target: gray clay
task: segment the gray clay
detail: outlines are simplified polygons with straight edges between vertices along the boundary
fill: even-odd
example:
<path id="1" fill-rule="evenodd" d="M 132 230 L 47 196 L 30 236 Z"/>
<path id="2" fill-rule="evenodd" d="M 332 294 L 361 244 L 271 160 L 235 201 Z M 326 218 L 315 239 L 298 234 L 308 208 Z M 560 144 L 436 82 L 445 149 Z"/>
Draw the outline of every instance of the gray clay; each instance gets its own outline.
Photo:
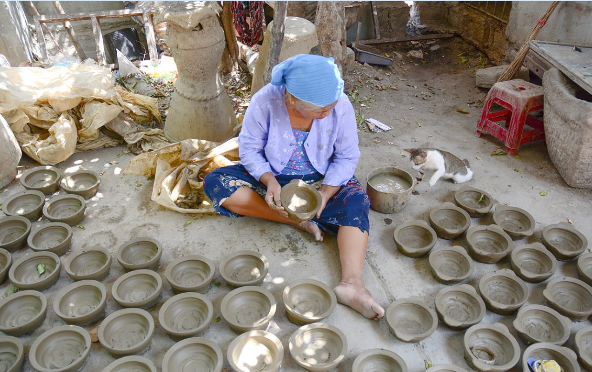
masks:
<path id="1" fill-rule="evenodd" d="M 467 371 L 461 368 L 454 365 L 441 364 L 439 365 L 434 365 L 426 370 L 425 372 L 467 372 Z"/>
<path id="2" fill-rule="evenodd" d="M 553 343 L 551 344 L 561 345 L 565 343 L 569 337 L 572 323 L 568 318 L 561 315 L 557 312 L 549 307 L 538 305 L 528 305 L 520 309 L 513 323 L 514 327 L 517 331 L 521 339 L 527 344 L 542 342 Z"/>
<path id="3" fill-rule="evenodd" d="M 29 352 L 29 359 L 33 368 L 41 372 L 76 372 L 82 367 L 89 354 L 91 345 L 91 338 L 88 332 L 84 329 L 80 327 L 71 325 L 65 325 L 52 328 L 45 332 L 34 341 Z"/>
<path id="4" fill-rule="evenodd" d="M 504 372 L 509 370 L 517 364 L 520 358 L 520 348 L 516 339 L 511 335 L 506 326 L 500 323 L 493 324 L 478 324 L 473 326 L 466 331 L 464 337 L 464 353 L 466 361 L 474 368 L 483 372 Z"/>
<path id="5" fill-rule="evenodd" d="M 12 259 L 11 255 L 7 250 L 0 248 L 0 285 L 4 282 L 7 277 L 9 269 L 10 268 L 12 263 Z"/>
<path id="6" fill-rule="evenodd" d="M 70 278 L 74 280 L 97 280 L 99 281 L 105 278 L 109 273 L 112 259 L 109 250 L 99 247 L 96 248 L 74 252 L 69 256 L 64 265 L 65 271 Z"/>
<path id="7" fill-rule="evenodd" d="M 381 213 L 394 213 L 402 210 L 410 200 L 414 189 L 417 184 L 417 182 L 411 174 L 402 169 L 394 167 L 383 167 L 372 170 L 367 176 L 367 193 L 370 200 L 370 205 L 372 209 Z M 388 177 L 388 183 L 380 182 Z"/>
<path id="8" fill-rule="evenodd" d="M 485 274 L 479 281 L 479 291 L 488 308 L 492 311 L 504 315 L 511 314 L 523 305 L 529 297 L 529 288 L 514 272 L 508 269 L 501 270 Z"/>
<path id="9" fill-rule="evenodd" d="M 320 193 L 312 186 L 299 179 L 295 179 L 282 187 L 280 197 L 281 204 L 287 212 L 289 217 L 297 221 L 307 221 L 313 218 L 321 207 L 322 201 Z"/>
<path id="10" fill-rule="evenodd" d="M 92 323 L 102 317 L 106 304 L 107 296 L 105 286 L 98 281 L 88 280 L 76 282 L 60 290 L 53 300 L 53 307 L 54 311 L 61 319 L 70 324 L 79 325 L 86 325 Z"/>
<path id="11" fill-rule="evenodd" d="M 104 368 L 102 372 L 157 372 L 156 367 L 152 361 L 145 357 L 132 355 L 133 356 L 128 356 L 117 359 Z"/>
<path id="12" fill-rule="evenodd" d="M 371 349 L 365 351 L 358 355 L 354 361 L 352 368 L 352 372 L 368 372 L 372 371 L 387 372 L 407 372 L 408 370 L 405 361 L 397 354 L 391 351 L 383 349 Z"/>
<path id="13" fill-rule="evenodd" d="M 486 306 L 483 300 L 472 286 L 466 284 L 456 286 L 443 288 L 436 294 L 435 305 L 439 318 L 450 328 L 456 330 L 462 330 L 480 322 L 484 318 L 486 311 Z"/>
<path id="14" fill-rule="evenodd" d="M 31 332 L 43 323 L 46 317 L 47 309 L 47 301 L 45 296 L 40 292 L 29 290 L 25 290 L 11 295 L 0 301 L 0 331 L 12 336 L 19 336 Z"/>
<path id="15" fill-rule="evenodd" d="M 68 224 L 60 222 L 51 222 L 40 226 L 31 233 L 28 238 L 28 244 L 34 252 L 52 252 L 59 256 L 63 255 L 65 253 L 70 249 L 73 232 L 71 228 Z"/>
<path id="16" fill-rule="evenodd" d="M 493 207 L 493 198 L 485 191 L 475 188 L 466 186 L 462 188 L 454 194 L 454 199 L 456 204 L 463 209 L 472 217 L 482 217 Z"/>
<path id="17" fill-rule="evenodd" d="M 117 259 L 126 272 L 130 272 L 129 271 L 141 269 L 146 269 L 155 270 L 158 266 L 163 251 L 161 243 L 156 239 L 145 237 L 140 237 L 131 240 L 122 245 L 118 250 Z"/>
<path id="18" fill-rule="evenodd" d="M 592 287 L 580 280 L 574 278 L 562 277 L 553 279 L 549 282 L 543 292 L 543 294 L 550 307 L 574 321 L 585 321 L 592 313 Z"/>
<path id="19" fill-rule="evenodd" d="M 75 194 L 87 199 L 93 197 L 98 191 L 100 180 L 98 173 L 88 170 L 80 170 L 62 178 L 61 185 L 62 190 L 69 194 Z"/>
<path id="20" fill-rule="evenodd" d="M 179 342 L 173 345 L 165 354 L 162 363 L 162 372 L 180 372 L 179 366 L 184 366 L 188 371 L 211 372 L 221 372 L 223 365 L 223 353 L 219 346 L 207 339 L 198 337 L 194 337 Z M 194 357 L 197 355 L 201 356 L 198 358 Z"/>
<path id="21" fill-rule="evenodd" d="M 579 279 L 583 281 L 592 287 L 592 252 L 589 252 L 580 256 L 577 263 L 577 267 Z"/>
<path id="22" fill-rule="evenodd" d="M 440 238 L 447 239 L 454 239 L 460 236 L 469 228 L 471 220 L 469 214 L 464 210 L 449 202 L 446 202 L 430 211 L 429 218 L 430 224 Z"/>
<path id="23" fill-rule="evenodd" d="M 213 262 L 209 259 L 200 255 L 191 255 L 181 257 L 170 263 L 167 267 L 165 273 L 165 277 L 173 289 L 174 293 L 195 292 L 205 293 L 207 290 L 215 274 L 215 267 Z"/>
<path id="24" fill-rule="evenodd" d="M 469 254 L 477 261 L 483 263 L 497 263 L 513 250 L 514 244 L 510 236 L 504 232 L 502 228 L 496 225 L 480 225 L 469 228 L 466 234 L 466 238 L 469 246 Z"/>
<path id="25" fill-rule="evenodd" d="M 266 257 L 259 252 L 247 250 L 240 250 L 232 253 L 224 257 L 220 263 L 220 273 L 224 280 L 231 286 L 235 287 L 260 285 L 263 281 L 269 270 L 269 263 Z"/>
<path id="26" fill-rule="evenodd" d="M 584 252 L 588 245 L 586 237 L 581 232 L 577 230 L 569 223 L 561 222 L 562 223 L 546 226 L 543 230 L 542 236 L 543 238 L 543 243 L 552 254 L 559 260 L 566 261 L 574 258 Z"/>
<path id="27" fill-rule="evenodd" d="M 58 256 L 51 252 L 36 252 L 26 255 L 14 262 L 9 271 L 9 278 L 15 286 L 23 290 L 31 289 L 41 291 L 50 287 L 58 281 L 61 268 L 61 262 Z M 42 263 L 44 268 L 40 275 L 38 269 Z"/>
<path id="28" fill-rule="evenodd" d="M 428 253 L 433 248 L 437 241 L 437 236 L 435 231 L 423 220 L 415 220 L 399 225 L 394 231 L 394 240 L 400 252 L 409 257 L 420 257 Z"/>
<path id="29" fill-rule="evenodd" d="M 291 283 L 284 288 L 283 295 L 283 301 L 287 316 L 290 321 L 298 325 L 302 325 L 323 320 L 332 313 L 335 308 L 337 303 L 334 291 L 324 283 L 310 279 L 302 279 Z"/>
<path id="30" fill-rule="evenodd" d="M 205 295 L 196 293 L 183 293 L 174 296 L 167 300 L 160 309 L 158 317 L 161 325 L 169 335 L 175 338 L 181 338 L 194 337 L 199 335 L 206 331 L 210 324 L 213 317 L 213 306 L 211 302 Z"/>
<path id="31" fill-rule="evenodd" d="M 557 261 L 553 255 L 545 248 L 543 244 L 537 242 L 537 243 L 528 244 L 514 248 L 511 253 L 511 263 L 513 271 L 522 279 L 529 282 L 536 283 L 546 280 L 554 274 L 557 269 Z"/>
<path id="32" fill-rule="evenodd" d="M 531 214 L 524 210 L 519 208 L 502 205 L 498 205 L 493 215 L 493 219 L 496 225 L 498 225 L 509 235 L 516 240 L 525 238 L 533 235 L 535 226 L 535 221 Z"/>
<path id="33" fill-rule="evenodd" d="M 84 198 L 78 195 L 67 194 L 63 195 L 59 195 L 52 198 L 43 206 L 43 213 L 44 217 L 53 222 L 61 222 L 73 226 L 80 223 L 84 218 L 84 213 L 86 209 L 86 202 Z"/>
<path id="34" fill-rule="evenodd" d="M 323 323 L 314 323 L 308 325 L 302 326 L 291 335 L 289 341 L 289 350 L 292 357 L 301 367 L 313 372 L 325 372 L 335 369 L 345 358 L 348 348 L 348 342 L 346 336 L 340 329 L 335 326 Z"/>
<path id="35" fill-rule="evenodd" d="M 139 353 L 149 345 L 154 333 L 155 327 L 154 321 L 151 315 L 145 310 L 134 308 L 129 308 L 116 311 L 105 318 L 99 326 L 98 337 L 101 344 L 111 354 L 115 357 L 119 357 Z"/>
<path id="36" fill-rule="evenodd" d="M 283 360 L 284 348 L 278 337 L 269 332 L 256 330 L 244 333 L 233 340 L 230 344 L 227 351 L 227 358 L 231 368 L 235 371 L 257 371 L 274 372 L 278 371 Z M 255 360 L 257 364 L 250 363 L 246 362 Z"/>
<path id="37" fill-rule="evenodd" d="M 592 326 L 588 326 L 581 329 L 576 333 L 574 343 L 575 341 L 575 345 L 576 351 L 580 361 L 588 370 L 592 370 Z"/>
<path id="38" fill-rule="evenodd" d="M 457 246 L 447 247 L 434 250 L 429 254 L 429 261 L 430 269 L 435 279 L 444 284 L 452 284 L 461 282 L 466 279 L 472 274 L 474 267 L 474 263 L 470 256 L 466 252 L 464 248 Z"/>
<path id="39" fill-rule="evenodd" d="M 124 307 L 132 307 L 144 309 L 149 309 L 158 303 L 159 296 L 163 289 L 163 283 L 159 274 L 151 270 L 145 269 L 130 271 L 119 278 L 114 282 L 112 289 L 112 295 L 115 301 Z"/>
<path id="40" fill-rule="evenodd" d="M 8 216 L 22 216 L 32 221 L 38 220 L 41 216 L 45 201 L 45 196 L 42 192 L 34 190 L 25 190 L 27 191 L 18 192 L 9 196 L 4 202 L 3 207 L 3 212 Z"/>
<path id="41" fill-rule="evenodd" d="M 579 372 L 580 368 L 577 361 L 577 357 L 574 351 L 565 347 L 561 347 L 550 343 L 538 343 L 530 346 L 524 351 L 522 363 L 523 371 L 530 371 L 527 362 L 528 358 L 533 358 L 537 360 L 555 360 L 561 367 L 564 372 Z"/>
<path id="42" fill-rule="evenodd" d="M 58 168 L 51 166 L 39 166 L 26 171 L 21 175 L 20 182 L 26 189 L 39 191 L 45 194 L 51 194 L 57 191 L 59 186 L 59 183 L 62 173 Z"/>
<path id="43" fill-rule="evenodd" d="M 0 219 L 0 247 L 11 252 L 14 252 L 24 247 L 31 230 L 31 222 L 27 218 L 20 216 L 10 216 L 8 217 L 4 217 Z"/>
<path id="44" fill-rule="evenodd" d="M 24 351 L 23 346 L 21 342 L 18 338 L 10 336 L 0 336 L 0 366 L 4 369 L 1 369 L 5 372 L 20 372 L 24 359 Z"/>
<path id="45" fill-rule="evenodd" d="M 420 297 L 412 297 L 395 301 L 387 308 L 385 315 L 391 333 L 400 340 L 404 342 L 418 342 L 430 336 L 435 330 L 438 324 L 438 317 L 435 311 L 430 308 Z"/>
<path id="46" fill-rule="evenodd" d="M 222 316 L 234 332 L 239 333 L 254 330 L 264 330 L 274 315 L 276 310 L 276 302 L 272 294 L 266 289 L 254 286 L 246 286 L 235 289 L 222 298 L 221 309 Z"/>

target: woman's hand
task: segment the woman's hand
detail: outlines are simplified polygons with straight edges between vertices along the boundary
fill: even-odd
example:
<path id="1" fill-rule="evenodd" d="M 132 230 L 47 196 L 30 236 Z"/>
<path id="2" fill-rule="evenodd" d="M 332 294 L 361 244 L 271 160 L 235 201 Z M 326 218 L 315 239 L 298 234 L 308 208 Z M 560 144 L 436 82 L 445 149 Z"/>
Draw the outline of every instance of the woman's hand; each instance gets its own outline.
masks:
<path id="1" fill-rule="evenodd" d="M 340 186 L 333 186 L 325 185 L 323 184 L 318 190 L 321 195 L 321 207 L 317 213 L 315 218 L 320 218 L 321 215 L 328 201 L 340 188 Z"/>
<path id="2" fill-rule="evenodd" d="M 266 172 L 259 180 L 267 186 L 267 192 L 265 198 L 265 200 L 269 207 L 284 217 L 288 217 L 288 214 L 285 210 L 281 205 L 280 197 L 281 191 L 281 187 L 272 173 Z"/>

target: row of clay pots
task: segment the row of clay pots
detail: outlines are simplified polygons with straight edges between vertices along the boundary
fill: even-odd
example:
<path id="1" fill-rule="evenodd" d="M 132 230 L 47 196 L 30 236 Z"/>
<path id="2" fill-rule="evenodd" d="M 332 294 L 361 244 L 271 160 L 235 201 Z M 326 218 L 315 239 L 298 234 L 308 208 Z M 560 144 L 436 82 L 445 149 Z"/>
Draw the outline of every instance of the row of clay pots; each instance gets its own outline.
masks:
<path id="1" fill-rule="evenodd" d="M 97 193 L 100 182 L 99 176 L 96 172 L 82 169 L 75 172 L 64 177 L 62 171 L 55 167 L 51 166 L 39 166 L 26 171 L 21 175 L 20 182 L 27 190 L 31 190 L 38 191 L 44 194 L 52 194 L 58 191 L 58 186 L 67 193 L 79 195 L 86 199 L 90 198 Z"/>
<path id="2" fill-rule="evenodd" d="M 79 195 L 71 194 L 58 195 L 51 198 L 46 202 L 44 194 L 38 191 L 32 190 L 26 190 L 12 195 L 8 197 L 3 206 L 3 210 L 6 215 L 10 217 L 20 216 L 32 221 L 38 220 L 42 215 L 51 222 L 62 222 L 72 226 L 76 225 L 84 218 L 84 214 L 86 207 L 86 202 L 84 198 Z"/>

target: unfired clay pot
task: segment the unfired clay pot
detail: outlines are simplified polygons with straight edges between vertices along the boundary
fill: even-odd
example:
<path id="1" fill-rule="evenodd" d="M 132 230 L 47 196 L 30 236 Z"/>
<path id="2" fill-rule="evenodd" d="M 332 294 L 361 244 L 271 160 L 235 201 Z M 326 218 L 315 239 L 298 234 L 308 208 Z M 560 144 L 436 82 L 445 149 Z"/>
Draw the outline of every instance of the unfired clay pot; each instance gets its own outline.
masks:
<path id="1" fill-rule="evenodd" d="M 388 214 L 398 212 L 404 209 L 404 208 L 410 200 L 413 192 L 418 182 L 410 173 L 402 169 L 394 167 L 381 167 L 372 170 L 367 175 L 367 186 L 366 191 L 370 200 L 370 207 L 377 212 Z"/>
<path id="2" fill-rule="evenodd" d="M 319 210 L 322 204 L 322 199 L 320 194 L 317 189 L 310 185 L 299 179 L 295 179 L 282 187 L 280 197 L 281 204 L 287 212 L 289 217 L 297 221 L 307 221 L 313 218 Z"/>
<path id="3" fill-rule="evenodd" d="M 221 308 L 221 315 L 235 333 L 241 333 L 253 330 L 265 330 L 265 329 L 274 315 L 276 310 L 276 302 L 272 294 L 266 289 L 255 286 L 244 286 L 236 289 L 230 292 L 222 299 Z"/>
<path id="4" fill-rule="evenodd" d="M 80 327 L 72 325 L 65 325 L 52 328 L 45 332 L 34 341 L 29 352 L 29 358 L 32 366 L 39 372 L 74 372 L 79 370 L 83 366 L 85 361 L 89 354 L 91 346 L 91 338 L 88 332 L 84 329 Z"/>
<path id="5" fill-rule="evenodd" d="M 50 287 L 58 281 L 61 268 L 61 262 L 58 256 L 51 252 L 35 252 L 22 257 L 13 264 L 9 271 L 9 277 L 13 284 L 22 290 L 31 289 L 41 291 Z M 41 263 L 45 266 L 41 275 L 39 273 Z"/>
<path id="6" fill-rule="evenodd" d="M 553 343 L 551 344 L 561 345 L 565 343 L 569 337 L 572 323 L 568 318 L 561 315 L 557 312 L 549 307 L 538 305 L 528 305 L 520 309 L 513 324 L 523 342 L 527 344 L 543 342 Z"/>
<path id="7" fill-rule="evenodd" d="M 500 226 L 509 236 L 516 240 L 525 238 L 533 235 L 535 226 L 535 221 L 531 214 L 524 210 L 519 208 L 503 205 L 498 205 L 493 214 L 493 219 L 496 225 Z"/>
<path id="8" fill-rule="evenodd" d="M 577 267 L 579 278 L 587 284 L 592 286 L 592 252 L 589 252 L 580 256 L 577 263 Z"/>
<path id="9" fill-rule="evenodd" d="M 494 202 L 492 197 L 485 191 L 475 188 L 466 186 L 455 192 L 454 199 L 456 204 L 467 212 L 472 217 L 483 217 L 492 207 Z"/>
<path id="10" fill-rule="evenodd" d="M 435 279 L 440 282 L 446 284 L 452 284 L 461 282 L 469 277 L 472 273 L 474 269 L 474 264 L 472 259 L 466 252 L 464 248 L 457 246 L 447 247 L 437 249 L 432 251 L 429 256 L 429 261 L 430 269 Z"/>
<path id="11" fill-rule="evenodd" d="M 220 273 L 224 280 L 230 285 L 235 287 L 260 285 L 263 281 L 269 270 L 269 263 L 266 257 L 259 252 L 248 250 L 240 250 L 232 253 L 226 256 L 221 260 L 220 267 Z"/>
<path id="12" fill-rule="evenodd" d="M 85 280 L 76 282 L 60 290 L 53 300 L 53 308 L 55 313 L 63 320 L 67 323 L 77 325 L 86 325 L 94 322 L 102 317 L 106 305 L 107 295 L 106 290 L 104 285 L 97 281 L 89 280 Z"/>
<path id="13" fill-rule="evenodd" d="M 86 209 L 86 202 L 84 198 L 78 195 L 67 194 L 63 195 L 59 195 L 52 198 L 43 206 L 43 213 L 44 217 L 53 222 L 62 222 L 71 226 L 78 224 L 84 219 L 84 213 Z"/>
<path id="14" fill-rule="evenodd" d="M 87 199 L 93 197 L 98 191 L 100 180 L 99 174 L 90 170 L 79 170 L 74 173 L 64 176 L 61 181 L 61 187 L 67 194 L 75 194 Z"/>
<path id="15" fill-rule="evenodd" d="M 506 326 L 500 323 L 493 324 L 478 324 L 473 326 L 466 331 L 464 337 L 464 353 L 466 361 L 474 368 L 483 372 L 504 372 L 509 370 L 517 364 L 520 358 L 520 348 L 516 339 L 511 335 Z"/>
<path id="16" fill-rule="evenodd" d="M 435 302 L 436 310 L 440 319 L 450 328 L 456 330 L 462 330 L 478 323 L 482 320 L 486 312 L 486 306 L 483 300 L 478 294 L 473 286 L 466 284 L 443 288 L 437 292 Z"/>
<path id="17" fill-rule="evenodd" d="M 124 307 L 132 307 L 144 309 L 149 309 L 158 303 L 159 296 L 163 289 L 163 283 L 159 274 L 151 270 L 146 269 L 142 269 L 129 272 L 118 278 L 114 283 L 112 287 L 112 295 L 115 301 Z"/>
<path id="18" fill-rule="evenodd" d="M 469 228 L 466 234 L 466 238 L 469 246 L 469 254 L 477 261 L 483 263 L 496 263 L 505 257 L 513 249 L 514 244 L 510 236 L 504 232 L 502 228 L 496 225 L 480 225 Z"/>
<path id="19" fill-rule="evenodd" d="M 189 371 L 210 372 L 221 372 L 223 365 L 223 353 L 219 346 L 205 338 L 195 337 L 186 339 L 175 344 L 167 351 L 163 358 L 162 367 L 163 372 L 179 372 L 185 368 Z"/>
<path id="20" fill-rule="evenodd" d="M 581 329 L 576 333 L 574 341 L 577 354 L 578 354 L 580 362 L 589 370 L 592 370 L 592 326 L 588 326 Z"/>
<path id="21" fill-rule="evenodd" d="M 68 224 L 60 222 L 51 222 L 40 226 L 31 233 L 28 238 L 28 244 L 34 252 L 52 252 L 59 256 L 63 255 L 65 253 L 70 249 L 72 236 L 73 234 L 72 229 Z"/>
<path id="22" fill-rule="evenodd" d="M 512 269 L 520 278 L 528 282 L 537 283 L 545 280 L 552 276 L 557 269 L 557 261 L 553 255 L 545 248 L 543 244 L 536 242 L 534 243 L 520 246 L 513 249 L 510 256 Z"/>
<path id="23" fill-rule="evenodd" d="M 242 333 L 232 341 L 228 347 L 227 354 L 228 361 L 232 369 L 237 372 L 253 372 L 257 371 L 274 372 L 279 371 L 283 358 L 284 352 L 284 348 L 278 337 L 269 332 L 258 330 Z"/>
<path id="24" fill-rule="evenodd" d="M 20 182 L 26 189 L 39 191 L 45 194 L 51 194 L 57 191 L 62 173 L 58 168 L 51 166 L 40 166 L 38 167 L 32 168 L 26 171 L 21 175 Z"/>
<path id="25" fill-rule="evenodd" d="M 166 269 L 165 273 L 165 277 L 173 289 L 175 293 L 192 292 L 196 292 L 205 293 L 207 290 L 215 274 L 215 267 L 213 262 L 209 259 L 200 255 L 191 255 L 181 257 L 169 264 Z"/>
<path id="26" fill-rule="evenodd" d="M 13 252 L 18 250 L 24 247 L 31 230 L 31 222 L 27 218 L 20 216 L 10 216 L 8 217 L 4 217 L 0 219 L 0 248 Z"/>
<path id="27" fill-rule="evenodd" d="M 100 247 L 87 250 L 82 250 L 71 254 L 65 262 L 64 267 L 67 274 L 72 280 L 103 280 L 109 273 L 112 259 L 110 253 L 107 249 Z"/>
<path id="28" fill-rule="evenodd" d="M 292 357 L 299 365 L 309 371 L 316 372 L 325 372 L 335 369 L 345 358 L 348 348 L 348 344 L 346 336 L 340 329 L 335 326 L 323 323 L 313 323 L 301 327 L 290 336 L 289 343 L 289 350 Z"/>
<path id="29" fill-rule="evenodd" d="M 146 357 L 140 356 L 131 355 L 117 359 L 104 368 L 101 372 L 157 372 L 156 367 L 152 361 Z"/>
<path id="30" fill-rule="evenodd" d="M 479 280 L 479 291 L 488 308 L 492 311 L 499 314 L 506 315 L 511 314 L 522 306 L 528 298 L 529 294 L 529 288 L 514 272 L 508 269 L 501 270 L 487 273 Z"/>
<path id="31" fill-rule="evenodd" d="M 10 336 L 0 336 L 0 364 L 5 372 L 20 372 L 24 359 L 24 351 L 23 346 L 21 342 L 18 338 Z"/>
<path id="32" fill-rule="evenodd" d="M 0 301 L 0 331 L 12 336 L 19 336 L 31 332 L 42 324 L 46 318 L 47 308 L 47 301 L 45 296 L 40 292 L 29 290 L 19 292 L 15 293 Z"/>
<path id="33" fill-rule="evenodd" d="M 375 371 L 384 372 L 407 372 L 408 370 L 405 361 L 397 354 L 391 351 L 384 349 L 371 349 L 363 352 L 353 361 L 352 372 L 371 372 Z"/>
<path id="34" fill-rule="evenodd" d="M 169 335 L 177 339 L 197 336 L 205 332 L 209 326 L 213 317 L 213 306 L 211 301 L 203 294 L 189 292 L 176 295 L 167 300 L 160 309 L 158 318 L 161 325 Z"/>
<path id="35" fill-rule="evenodd" d="M 527 362 L 530 357 L 536 360 L 555 360 L 561 367 L 563 372 L 580 372 L 580 368 L 577 360 L 577 356 L 575 352 L 568 348 L 559 346 L 549 343 L 538 343 L 529 346 L 524 352 L 522 359 L 522 363 L 523 371 L 528 371 L 530 370 Z"/>
<path id="36" fill-rule="evenodd" d="M 118 261 L 124 269 L 127 272 L 140 269 L 146 269 L 155 270 L 158 266 L 163 251 L 161 243 L 155 239 L 146 237 L 140 237 L 131 240 L 125 243 L 118 249 L 117 258 Z"/>
<path id="37" fill-rule="evenodd" d="M 283 301 L 287 316 L 290 321 L 298 325 L 302 325 L 311 323 L 321 321 L 331 314 L 334 310 L 337 303 L 334 291 L 324 283 L 311 279 L 301 279 L 291 283 L 283 289 Z"/>
<path id="38" fill-rule="evenodd" d="M 118 357 L 139 353 L 149 345 L 154 333 L 155 327 L 154 321 L 151 315 L 145 310 L 134 308 L 129 308 L 116 311 L 105 318 L 99 326 L 98 335 L 99 340 L 102 346 L 106 348 L 108 352 L 117 358 Z"/>
<path id="39" fill-rule="evenodd" d="M 426 370 L 425 372 L 467 372 L 467 371 L 459 367 L 452 365 L 442 364 L 438 364 L 440 365 L 434 365 Z"/>
<path id="40" fill-rule="evenodd" d="M 469 228 L 471 220 L 469 214 L 464 210 L 449 202 L 446 202 L 430 210 L 429 218 L 430 224 L 440 238 L 447 239 L 454 239 L 460 236 Z"/>
<path id="41" fill-rule="evenodd" d="M 21 216 L 33 221 L 38 220 L 41 216 L 45 201 L 45 196 L 42 192 L 34 190 L 25 190 L 27 191 L 18 192 L 9 196 L 3 203 L 3 212 L 8 216 Z"/>
<path id="42" fill-rule="evenodd" d="M 543 292 L 544 296 L 551 308 L 568 317 L 573 321 L 585 321 L 592 313 L 592 287 L 577 279 L 565 277 L 559 277 L 554 279 L 549 282 Z"/>
<path id="43" fill-rule="evenodd" d="M 400 252 L 409 257 L 420 257 L 428 253 L 433 248 L 437 241 L 437 236 L 435 231 L 423 220 L 415 220 L 399 225 L 394 231 L 394 240 Z"/>
<path id="44" fill-rule="evenodd" d="M 543 230 L 542 236 L 543 238 L 543 243 L 551 253 L 553 253 L 558 260 L 566 261 L 574 258 L 584 252 L 588 245 L 586 237 L 569 223 L 561 222 L 562 223 L 546 226 Z"/>
<path id="45" fill-rule="evenodd" d="M 2 284 L 5 280 L 12 263 L 12 258 L 10 253 L 4 249 L 0 248 L 0 284 Z"/>
<path id="46" fill-rule="evenodd" d="M 385 316 L 391 333 L 400 340 L 404 342 L 417 342 L 423 340 L 431 335 L 435 331 L 438 324 L 438 317 L 435 311 L 430 308 L 420 297 L 411 297 L 395 301 L 387 308 Z"/>

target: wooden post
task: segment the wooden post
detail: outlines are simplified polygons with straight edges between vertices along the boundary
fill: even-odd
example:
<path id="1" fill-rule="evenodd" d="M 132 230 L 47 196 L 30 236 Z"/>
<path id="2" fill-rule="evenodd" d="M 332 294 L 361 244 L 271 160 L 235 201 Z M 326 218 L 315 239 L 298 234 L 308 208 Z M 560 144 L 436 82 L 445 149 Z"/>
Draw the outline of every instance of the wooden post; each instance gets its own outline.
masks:
<path id="1" fill-rule="evenodd" d="M 45 66 L 49 66 L 49 57 L 47 51 L 44 35 L 42 26 L 40 21 L 39 20 L 39 16 L 35 18 L 38 42 L 41 54 L 41 57 Z"/>
<path id="2" fill-rule="evenodd" d="M 78 42 L 75 36 L 75 33 L 69 21 L 64 21 L 63 24 L 75 48 L 80 59 L 83 61 L 86 59 L 86 55 L 85 55 L 84 51 Z M 55 8 L 59 14 L 65 14 L 65 13 L 59 1 L 52 1 L 53 4 Z"/>
<path id="3" fill-rule="evenodd" d="M 145 35 L 146 37 L 150 60 L 154 61 L 158 60 L 158 55 L 156 47 L 156 43 L 153 23 L 152 18 L 147 12 L 143 12 L 143 16 Z"/>
<path id="4" fill-rule="evenodd" d="M 283 41 L 285 28 L 285 21 L 287 10 L 287 1 L 276 1 L 274 9 L 274 17 L 272 29 L 272 39 L 270 45 L 269 58 L 267 67 L 264 74 L 264 85 L 268 84 L 271 80 L 271 75 L 273 67 L 278 63 Z"/>
<path id="5" fill-rule="evenodd" d="M 233 64 L 238 62 L 238 46 L 234 27 L 233 22 L 232 13 L 230 9 L 230 2 L 225 1 L 223 4 L 222 17 L 221 17 L 223 29 L 225 34 L 226 44 L 231 59 Z"/>
<path id="6" fill-rule="evenodd" d="M 380 39 L 380 34 L 379 25 L 377 8 L 376 3 L 375 1 L 370 1 L 373 15 L 374 26 L 375 32 L 375 39 Z"/>
<path id="7" fill-rule="evenodd" d="M 49 30 L 48 26 L 44 23 L 40 25 L 45 28 L 45 29 L 52 39 L 52 40 L 56 46 L 59 51 L 59 52 L 63 52 L 62 48 L 61 48 L 50 29 Z M 41 15 L 40 14 L 35 6 L 32 1 L 28 2 L 32 9 L 35 15 L 35 16 L 39 17 Z M 45 44 L 45 40 L 44 43 L 44 48 L 46 47 Z"/>
<path id="8" fill-rule="evenodd" d="M 98 61 L 99 65 L 106 65 L 106 59 L 104 47 L 104 42 L 99 19 L 95 16 L 91 16 L 92 28 L 95 40 Z"/>

